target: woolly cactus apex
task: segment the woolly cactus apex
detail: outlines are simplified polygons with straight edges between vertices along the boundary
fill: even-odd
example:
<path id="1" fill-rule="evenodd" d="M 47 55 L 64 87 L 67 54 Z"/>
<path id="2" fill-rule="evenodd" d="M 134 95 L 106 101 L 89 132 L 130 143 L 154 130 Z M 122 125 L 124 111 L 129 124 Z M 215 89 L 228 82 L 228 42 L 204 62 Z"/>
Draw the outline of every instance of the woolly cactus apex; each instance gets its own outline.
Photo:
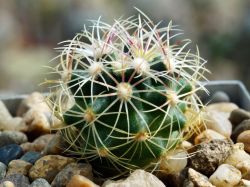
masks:
<path id="1" fill-rule="evenodd" d="M 191 53 L 188 47 L 190 40 L 183 40 L 177 43 L 175 41 L 177 36 L 181 34 L 179 29 L 170 22 L 167 27 L 159 27 L 160 23 L 155 24 L 141 11 L 137 18 L 132 17 L 125 19 L 114 20 L 114 24 L 110 25 L 100 20 L 93 21 L 89 32 L 86 27 L 71 40 L 62 42 L 62 47 L 57 48 L 61 53 L 57 58 L 61 61 L 53 68 L 53 73 L 59 74 L 60 78 L 49 83 L 54 83 L 51 100 L 53 112 L 66 124 L 61 130 L 61 134 L 69 144 L 68 153 L 86 160 L 92 164 L 95 170 L 110 176 L 123 173 L 140 168 L 151 170 L 164 169 L 160 162 L 166 158 L 168 151 L 175 148 L 186 136 L 191 134 L 195 128 L 193 122 L 196 121 L 202 104 L 196 94 L 196 90 L 205 90 L 199 81 L 205 78 L 203 73 L 207 71 L 203 65 L 207 62 L 199 56 L 198 48 L 196 54 Z M 73 101 L 69 106 L 68 100 Z"/>

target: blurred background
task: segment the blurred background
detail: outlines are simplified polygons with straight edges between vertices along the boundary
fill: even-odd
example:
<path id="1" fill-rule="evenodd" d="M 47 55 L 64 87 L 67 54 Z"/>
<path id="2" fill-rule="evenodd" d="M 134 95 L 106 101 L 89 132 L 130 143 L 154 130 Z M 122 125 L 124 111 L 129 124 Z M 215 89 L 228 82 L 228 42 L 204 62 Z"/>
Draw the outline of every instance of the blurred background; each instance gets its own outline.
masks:
<path id="1" fill-rule="evenodd" d="M 47 69 L 42 67 L 49 65 L 49 60 L 53 58 L 56 54 L 53 48 L 57 47 L 57 43 L 63 40 L 71 39 L 75 33 L 80 31 L 87 22 L 88 19 L 96 19 L 101 15 L 106 22 L 112 23 L 112 20 L 121 16 L 127 17 L 131 15 L 137 14 L 133 6 L 142 10 L 156 22 L 164 20 L 163 24 L 167 24 L 171 20 L 185 31 L 185 37 L 191 39 L 194 43 L 199 45 L 201 56 L 208 60 L 207 68 L 213 73 L 208 76 L 210 80 L 238 79 L 243 81 L 250 91 L 250 1 L 248 0 L 185 0 L 35 0 L 0 0 L 0 91 L 19 93 L 28 93 L 35 90 L 41 91 L 45 90 L 38 85 L 45 80 Z"/>

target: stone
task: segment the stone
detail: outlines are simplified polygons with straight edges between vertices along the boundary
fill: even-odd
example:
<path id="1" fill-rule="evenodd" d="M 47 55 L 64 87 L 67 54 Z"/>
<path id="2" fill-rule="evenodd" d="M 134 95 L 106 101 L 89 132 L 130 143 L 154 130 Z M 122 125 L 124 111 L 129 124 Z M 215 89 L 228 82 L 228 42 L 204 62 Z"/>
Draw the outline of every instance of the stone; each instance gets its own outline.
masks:
<path id="1" fill-rule="evenodd" d="M 235 167 L 240 170 L 244 179 L 250 180 L 250 155 L 245 152 L 244 149 L 244 144 L 240 143 L 238 143 L 233 146 L 232 152 L 227 158 L 224 162 L 225 164 L 229 164 Z"/>
<path id="2" fill-rule="evenodd" d="M 229 119 L 233 125 L 237 125 L 241 123 L 241 122 L 245 120 L 250 119 L 250 112 L 247 111 L 243 109 L 236 109 L 232 111 L 230 115 Z"/>
<path id="3" fill-rule="evenodd" d="M 33 141 L 32 143 L 28 142 L 27 142 L 23 144 L 21 144 L 21 146 L 24 151 L 24 152 L 33 151 L 38 152 L 42 152 L 51 139 L 56 135 L 54 134 L 45 134 L 47 135 L 42 135 Z"/>
<path id="4" fill-rule="evenodd" d="M 35 163 L 31 168 L 29 171 L 29 176 L 31 180 L 34 180 L 38 178 L 42 178 L 46 179 L 49 183 L 51 183 L 55 177 L 66 165 L 75 161 L 73 158 L 64 157 L 59 155 L 47 155 L 43 157 L 42 157 L 38 160 Z"/>
<path id="5" fill-rule="evenodd" d="M 234 110 L 239 108 L 235 103 L 231 103 L 225 102 L 227 103 L 222 102 L 224 103 L 216 103 L 207 105 L 205 109 L 207 110 L 205 111 L 216 111 L 226 113 L 228 116 L 229 117 L 231 112 Z"/>
<path id="6" fill-rule="evenodd" d="M 238 185 L 237 183 L 237 187 L 250 187 L 250 181 L 249 180 L 241 179 L 239 183 Z"/>
<path id="7" fill-rule="evenodd" d="M 229 119 L 233 125 L 237 125 L 241 123 L 243 121 L 247 119 L 250 119 L 250 112 L 247 111 L 243 109 L 236 109 L 232 111 L 230 115 Z"/>
<path id="8" fill-rule="evenodd" d="M 32 151 L 28 151 L 30 152 L 26 152 L 20 159 L 30 163 L 33 164 L 40 158 L 43 156 L 38 152 Z"/>
<path id="9" fill-rule="evenodd" d="M 223 163 L 230 154 L 231 153 L 233 148 L 232 146 L 232 142 L 228 140 L 213 140 L 208 143 L 202 143 L 189 150 L 189 153 L 193 155 L 189 157 L 189 166 L 199 172 L 207 176 L 211 175 L 221 163 Z"/>
<path id="10" fill-rule="evenodd" d="M 209 178 L 205 176 L 191 168 L 189 168 L 188 171 L 188 177 L 190 181 L 195 185 L 193 186 L 206 187 L 216 187 L 210 183 L 208 179 Z"/>
<path id="11" fill-rule="evenodd" d="M 33 93 L 29 95 L 29 96 L 22 100 L 22 101 L 17 110 L 17 116 L 23 116 L 29 109 L 37 107 L 38 103 L 40 105 L 38 106 L 44 105 L 46 105 L 42 107 L 48 107 L 45 102 L 45 98 L 41 93 L 37 92 L 33 92 Z"/>
<path id="12" fill-rule="evenodd" d="M 4 163 L 0 162 L 0 181 L 5 177 L 6 173 L 7 167 Z"/>
<path id="13" fill-rule="evenodd" d="M 35 180 L 31 183 L 30 187 L 51 187 L 51 186 L 46 180 L 42 178 L 39 178 Z"/>
<path id="14" fill-rule="evenodd" d="M 191 142 L 187 141 L 182 141 L 180 146 L 181 148 L 186 150 L 192 148 L 193 146 L 193 144 Z"/>
<path id="15" fill-rule="evenodd" d="M 30 184 L 28 177 L 25 176 L 20 174 L 12 174 L 14 175 L 10 175 L 4 178 L 1 182 L 2 183 L 6 181 L 10 181 L 11 182 L 16 186 L 14 187 L 28 187 Z"/>
<path id="16" fill-rule="evenodd" d="M 135 186 L 152 187 L 165 187 L 165 185 L 155 176 L 154 175 L 143 170 L 138 169 L 131 173 L 130 176 L 126 179 L 122 180 L 114 181 L 109 180 L 105 182 L 102 186 L 103 187 L 127 187 L 131 186 L 131 187 Z"/>
<path id="17" fill-rule="evenodd" d="M 49 155 L 54 154 L 62 154 L 63 150 L 64 144 L 62 136 L 58 135 L 60 134 L 55 134 L 45 147 L 43 151 L 41 152 L 46 155 L 51 154 Z"/>
<path id="18" fill-rule="evenodd" d="M 14 183 L 13 183 L 10 181 L 4 181 L 4 182 L 0 184 L 0 187 L 15 187 Z"/>
<path id="19" fill-rule="evenodd" d="M 0 147 L 11 144 L 21 144 L 27 142 L 28 140 L 27 136 L 24 133 L 16 131 L 4 131 L 0 132 Z"/>
<path id="20" fill-rule="evenodd" d="M 70 180 L 66 186 L 67 187 L 98 187 L 100 186 L 96 184 L 87 178 L 81 175 L 74 175 Z"/>
<path id="21" fill-rule="evenodd" d="M 211 129 L 208 129 L 202 132 L 202 133 L 195 137 L 194 142 L 196 145 L 205 142 L 203 143 L 207 143 L 211 141 L 211 140 L 220 139 L 224 140 L 227 139 L 226 137 L 215 131 Z"/>
<path id="22" fill-rule="evenodd" d="M 0 131 L 5 130 L 18 130 L 21 126 L 20 124 L 22 120 L 22 118 L 18 117 L 13 118 L 12 116 L 6 107 L 4 103 L 0 100 Z"/>
<path id="23" fill-rule="evenodd" d="M 221 164 L 214 173 L 210 176 L 209 181 L 214 185 L 217 187 L 225 187 L 225 186 L 229 187 L 233 187 L 239 183 L 241 179 L 241 173 L 239 170 L 232 166 L 228 164 Z"/>
<path id="24" fill-rule="evenodd" d="M 36 92 L 34 92 L 24 100 L 20 107 L 22 109 L 19 109 L 18 114 L 23 116 L 23 119 L 21 123 L 22 127 L 26 127 L 22 130 L 26 133 L 30 134 L 34 137 L 36 137 L 43 134 L 47 134 L 50 133 L 51 128 L 59 127 L 61 125 L 61 121 L 56 118 L 52 113 L 49 107 L 45 101 L 45 100 L 44 96 L 40 93 Z"/>
<path id="25" fill-rule="evenodd" d="M 227 93 L 226 93 L 222 91 L 218 91 L 214 93 L 211 98 L 211 102 L 209 103 L 215 103 L 226 102 L 230 102 L 230 98 Z"/>
<path id="26" fill-rule="evenodd" d="M 0 130 L 4 130 L 9 127 L 7 126 L 11 123 L 8 122 L 12 120 L 12 117 L 5 105 L 0 99 Z"/>
<path id="27" fill-rule="evenodd" d="M 250 164 L 249 160 L 244 160 L 235 165 L 236 168 L 240 170 L 242 174 L 242 178 L 245 179 L 250 180 Z"/>
<path id="28" fill-rule="evenodd" d="M 0 162 L 5 163 L 3 164 L 8 165 L 10 161 L 16 159 L 20 158 L 23 154 L 23 150 L 22 149 L 19 145 L 15 144 L 9 144 L 11 145 L 4 146 L 0 148 Z"/>
<path id="29" fill-rule="evenodd" d="M 245 130 L 247 131 L 243 131 L 242 134 L 241 132 L 237 138 L 237 143 L 243 143 L 244 145 L 244 150 L 249 153 L 250 153 L 250 130 Z"/>
<path id="30" fill-rule="evenodd" d="M 165 172 L 168 173 L 175 174 L 173 173 L 178 173 L 184 169 L 186 167 L 187 163 L 187 159 L 188 155 L 186 151 L 182 149 L 176 149 L 169 151 L 166 155 L 162 156 L 160 164 L 161 169 Z"/>
<path id="31" fill-rule="evenodd" d="M 13 160 L 9 163 L 8 168 L 8 170 L 6 176 L 8 176 L 14 174 L 21 174 L 26 176 L 28 174 L 29 170 L 32 166 L 32 164 L 28 162 L 21 160 Z"/>
<path id="32" fill-rule="evenodd" d="M 54 179 L 51 184 L 52 187 L 57 187 L 66 186 L 66 185 L 73 176 L 74 175 L 79 175 L 84 176 L 91 180 L 93 180 L 92 168 L 91 165 L 83 163 L 70 163 L 63 169 L 58 173 Z"/>
<path id="33" fill-rule="evenodd" d="M 205 124 L 209 130 L 210 129 L 211 129 L 223 135 L 228 138 L 231 136 L 232 130 L 232 126 L 231 122 L 230 122 L 225 114 L 226 113 L 215 111 L 208 111 L 210 112 L 206 112 L 203 116 L 205 120 L 204 119 Z"/>
<path id="34" fill-rule="evenodd" d="M 231 138 L 232 140 L 236 142 L 237 138 L 239 135 L 239 134 L 243 132 L 243 131 L 250 130 L 250 118 L 249 120 L 245 120 L 243 121 L 235 127 L 232 133 Z"/>

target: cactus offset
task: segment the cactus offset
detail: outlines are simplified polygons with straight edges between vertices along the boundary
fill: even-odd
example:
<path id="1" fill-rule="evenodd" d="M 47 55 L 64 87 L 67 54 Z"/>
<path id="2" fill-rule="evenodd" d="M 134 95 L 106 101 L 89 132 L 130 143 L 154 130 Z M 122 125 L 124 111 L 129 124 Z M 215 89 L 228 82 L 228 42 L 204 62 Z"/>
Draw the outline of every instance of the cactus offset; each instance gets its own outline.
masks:
<path id="1" fill-rule="evenodd" d="M 63 46 L 57 49 L 62 53 L 58 56 L 61 62 L 53 70 L 61 76 L 53 87 L 57 90 L 50 99 L 53 100 L 53 112 L 66 124 L 61 130 L 63 137 L 70 143 L 67 151 L 73 155 L 77 155 L 91 163 L 96 170 L 105 169 L 113 174 L 125 172 L 139 168 L 151 170 L 159 168 L 161 161 L 170 149 L 174 149 L 185 136 L 185 130 L 189 129 L 188 135 L 194 129 L 191 117 L 197 117 L 202 106 L 196 94 L 196 90 L 205 90 L 198 80 L 206 78 L 202 75 L 206 70 L 204 66 L 205 62 L 199 55 L 198 49 L 196 54 L 191 53 L 187 48 L 190 40 L 183 40 L 177 44 L 172 44 L 177 36 L 181 34 L 179 29 L 170 22 L 167 27 L 159 28 L 159 24 L 154 24 L 142 11 L 137 18 L 132 18 L 115 20 L 112 26 L 99 20 L 94 21 L 90 32 L 85 27 L 83 32 L 78 34 L 70 41 L 65 41 Z M 72 99 L 74 103 L 67 107 L 67 100 Z M 193 115 L 186 115 L 187 110 L 192 111 Z"/>

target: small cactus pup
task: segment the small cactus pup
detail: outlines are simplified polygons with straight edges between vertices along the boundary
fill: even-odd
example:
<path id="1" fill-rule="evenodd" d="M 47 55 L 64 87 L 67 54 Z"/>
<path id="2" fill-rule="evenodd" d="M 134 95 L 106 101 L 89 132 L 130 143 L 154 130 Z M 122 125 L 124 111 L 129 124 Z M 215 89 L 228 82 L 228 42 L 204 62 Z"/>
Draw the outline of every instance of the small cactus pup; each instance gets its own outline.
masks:
<path id="1" fill-rule="evenodd" d="M 206 90 L 199 80 L 206 80 L 203 73 L 207 71 L 204 66 L 206 61 L 199 56 L 198 47 L 196 53 L 192 53 L 188 47 L 190 40 L 177 40 L 178 35 L 182 34 L 180 29 L 170 23 L 164 27 L 160 27 L 160 23 L 155 24 L 143 13 L 139 11 L 138 17 L 133 17 L 115 20 L 111 25 L 99 20 L 93 21 L 90 27 L 86 27 L 71 40 L 62 42 L 58 48 L 60 55 L 53 60 L 58 59 L 59 63 L 52 67 L 52 73 L 59 75 L 57 80 L 50 80 L 52 93 L 49 99 L 55 115 L 63 121 L 65 125 L 60 129 L 61 135 L 68 143 L 67 153 L 78 158 L 83 159 L 92 164 L 94 170 L 106 176 L 113 176 L 127 173 L 139 168 L 151 171 L 162 170 L 166 169 L 164 164 L 170 150 L 175 149 L 186 137 L 191 135 L 196 129 L 195 123 L 203 106 L 196 93 L 199 90 Z"/>

